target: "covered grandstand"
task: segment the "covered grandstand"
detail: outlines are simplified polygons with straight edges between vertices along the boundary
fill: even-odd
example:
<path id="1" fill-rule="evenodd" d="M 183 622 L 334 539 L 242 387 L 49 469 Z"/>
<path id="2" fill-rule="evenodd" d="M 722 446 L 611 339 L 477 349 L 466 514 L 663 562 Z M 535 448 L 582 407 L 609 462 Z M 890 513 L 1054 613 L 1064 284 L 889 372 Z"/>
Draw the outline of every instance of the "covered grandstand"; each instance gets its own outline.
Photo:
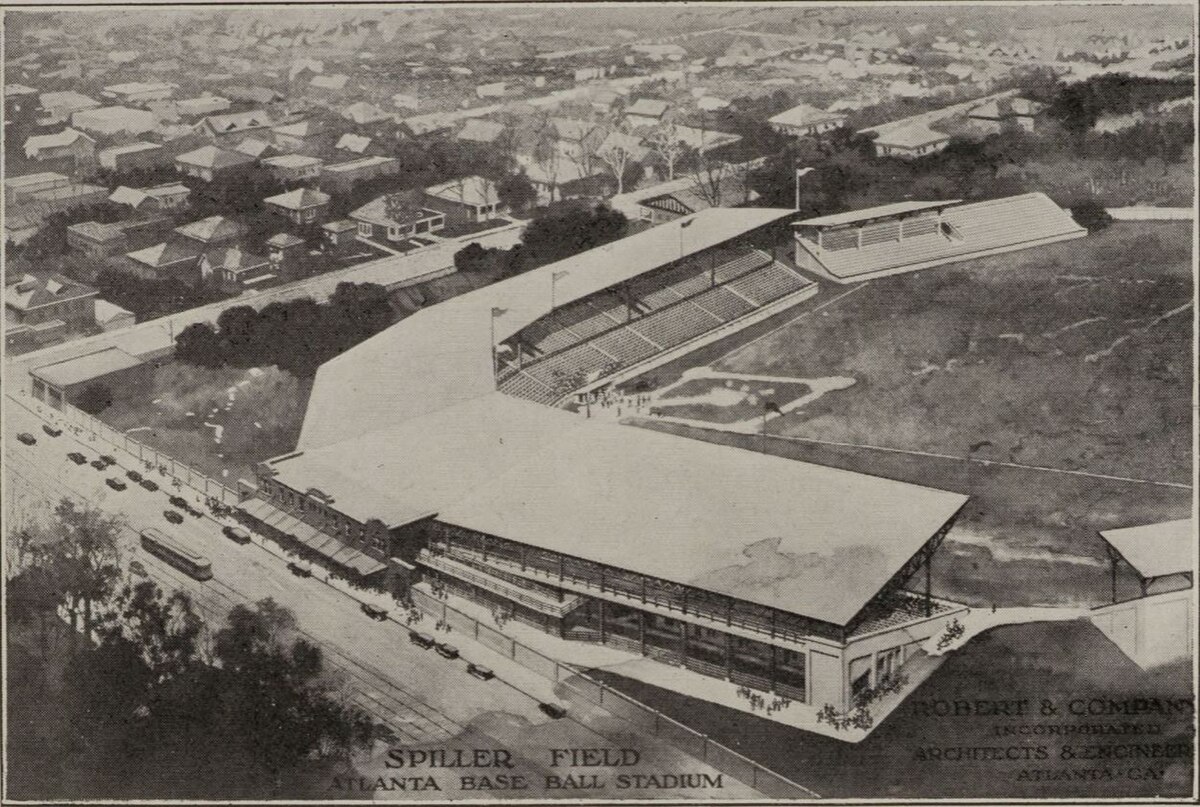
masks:
<path id="1" fill-rule="evenodd" d="M 902 666 L 914 685 L 930 670 L 920 646 L 966 607 L 932 596 L 932 558 L 966 496 L 594 420 L 549 405 L 681 353 L 813 294 L 817 285 L 771 255 L 754 233 L 791 215 L 787 210 L 741 208 L 704 211 L 424 309 L 324 365 L 317 373 L 297 451 L 259 465 L 257 494 L 239 508 L 244 521 L 285 541 L 301 555 L 342 564 L 344 573 L 404 593 L 413 585 L 437 585 L 569 641 L 600 642 L 718 679 L 779 694 L 812 708 L 849 709 L 856 694 L 900 675 Z"/>
<path id="2" fill-rule="evenodd" d="M 1085 236 L 1087 232 L 1043 193 L 1033 193 L 962 205 L 960 200 L 903 202 L 795 221 L 795 263 L 822 278 L 841 283 L 857 282 Z"/>

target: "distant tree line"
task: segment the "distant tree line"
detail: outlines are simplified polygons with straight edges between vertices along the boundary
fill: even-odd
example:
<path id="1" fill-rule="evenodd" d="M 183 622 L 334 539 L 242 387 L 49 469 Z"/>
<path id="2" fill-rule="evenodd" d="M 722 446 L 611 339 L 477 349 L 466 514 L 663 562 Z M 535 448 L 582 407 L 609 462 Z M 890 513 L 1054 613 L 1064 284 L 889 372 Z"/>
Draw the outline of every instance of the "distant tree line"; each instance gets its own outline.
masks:
<path id="1" fill-rule="evenodd" d="M 1166 101 L 1191 96 L 1194 91 L 1193 79 L 1184 77 L 1167 79 L 1136 76 L 1120 73 L 1103 73 L 1079 82 L 1058 84 L 1049 98 L 1043 93 L 1037 100 L 1047 103 L 1046 114 L 1061 124 L 1066 131 L 1079 135 L 1090 131 L 1102 115 L 1109 114 L 1126 114 L 1155 107 Z"/>
<path id="2" fill-rule="evenodd" d="M 621 213 L 601 204 L 592 206 L 579 202 L 564 202 L 540 211 L 524 230 L 521 243 L 509 249 L 485 248 L 473 242 L 456 253 L 454 260 L 457 271 L 469 273 L 496 273 L 501 277 L 513 276 L 543 265 L 564 259 L 623 237 L 628 229 L 628 219 Z"/>
<path id="3" fill-rule="evenodd" d="M 260 312 L 249 306 L 236 306 L 222 311 L 215 324 L 196 322 L 176 335 L 176 360 L 205 367 L 274 365 L 300 377 L 312 376 L 320 365 L 388 327 L 395 317 L 385 287 L 375 284 L 357 284 L 340 282 L 328 302 L 319 304 L 309 298 L 269 303 Z"/>
<path id="4" fill-rule="evenodd" d="M 152 798 L 261 799 L 321 793 L 331 774 L 349 772 L 351 754 L 368 746 L 376 729 L 365 714 L 344 704 L 327 676 L 322 650 L 299 635 L 291 612 L 266 598 L 252 607 L 236 604 L 222 623 L 207 624 L 186 592 L 167 592 L 151 579 L 124 576 L 120 564 L 122 523 L 64 499 L 46 526 L 16 534 L 5 602 L 8 648 L 9 789 L 16 798 L 38 801 L 67 798 L 114 799 Z"/>

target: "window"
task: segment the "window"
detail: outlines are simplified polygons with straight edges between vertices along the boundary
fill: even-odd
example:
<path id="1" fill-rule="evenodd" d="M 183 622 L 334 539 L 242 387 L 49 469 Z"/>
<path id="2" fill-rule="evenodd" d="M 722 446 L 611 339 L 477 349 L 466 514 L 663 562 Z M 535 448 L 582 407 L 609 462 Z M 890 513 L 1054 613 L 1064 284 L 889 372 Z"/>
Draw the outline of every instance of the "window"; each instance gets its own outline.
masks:
<path id="1" fill-rule="evenodd" d="M 372 234 L 372 225 L 364 222 L 358 222 L 358 234 L 365 237 L 370 237 Z"/>
<path id="2" fill-rule="evenodd" d="M 317 212 L 315 208 L 309 208 L 303 212 L 305 222 L 314 220 Z"/>

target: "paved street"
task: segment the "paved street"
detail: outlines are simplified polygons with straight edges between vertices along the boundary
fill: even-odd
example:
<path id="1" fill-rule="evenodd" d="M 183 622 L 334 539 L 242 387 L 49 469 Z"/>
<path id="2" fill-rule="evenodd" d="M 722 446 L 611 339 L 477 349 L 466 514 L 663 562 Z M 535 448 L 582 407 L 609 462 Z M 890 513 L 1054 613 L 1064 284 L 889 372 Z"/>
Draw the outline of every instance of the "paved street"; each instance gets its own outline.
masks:
<path id="1" fill-rule="evenodd" d="M 681 769 L 719 773 L 671 746 L 634 731 L 629 724 L 588 703 L 571 702 L 569 719 L 552 721 L 537 708 L 553 684 L 529 685 L 529 677 L 503 674 L 504 666 L 492 651 L 457 633 L 449 637 L 465 656 L 496 666 L 498 678 L 483 682 L 467 674 L 464 660 L 449 661 L 409 643 L 407 627 L 393 621 L 375 622 L 362 613 L 356 600 L 317 578 L 301 579 L 288 572 L 284 560 L 256 542 L 243 546 L 224 538 L 215 519 L 187 516 L 181 525 L 170 525 L 163 516 L 173 493 L 196 499 L 195 491 L 172 489 L 169 478 L 150 474 L 162 487 L 153 493 L 131 483 L 125 491 L 114 491 L 104 484 L 107 477 L 121 477 L 137 460 L 86 433 L 67 430 L 57 439 L 42 432 L 42 420 L 23 401 L 7 398 L 4 438 L 6 470 L 5 520 L 18 530 L 63 497 L 85 500 L 125 521 L 122 566 L 136 558 L 165 590 L 186 590 L 208 623 L 217 625 L 232 606 L 270 597 L 294 613 L 301 633 L 320 646 L 348 699 L 392 729 L 400 746 L 499 747 L 511 749 L 520 769 L 539 782 L 548 769 L 545 748 L 628 746 L 641 751 L 646 772 Z M 139 548 L 137 531 L 150 525 L 181 539 L 211 560 L 214 578 L 201 584 Z M 105 452 L 118 458 L 118 465 L 102 473 L 89 465 L 75 465 L 66 455 L 77 450 L 90 460 Z M 726 776 L 722 795 L 752 797 L 756 792 Z M 382 745 L 359 768 L 380 767 L 379 774 L 395 774 L 383 768 Z M 22 431 L 36 436 L 37 444 L 28 447 L 14 439 Z M 590 793 L 565 791 L 557 796 L 586 797 Z M 444 791 L 429 796 L 455 797 Z M 457 778 L 444 784 L 457 788 Z"/>

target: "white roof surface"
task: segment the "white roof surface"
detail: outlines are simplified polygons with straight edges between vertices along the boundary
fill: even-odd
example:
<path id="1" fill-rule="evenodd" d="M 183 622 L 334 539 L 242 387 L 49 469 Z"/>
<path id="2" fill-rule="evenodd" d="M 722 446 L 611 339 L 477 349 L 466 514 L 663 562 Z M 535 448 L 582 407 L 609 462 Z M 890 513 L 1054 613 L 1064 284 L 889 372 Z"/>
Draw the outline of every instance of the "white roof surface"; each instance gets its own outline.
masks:
<path id="1" fill-rule="evenodd" d="M 769 118 L 768 122 L 782 125 L 799 126 L 805 126 L 823 122 L 838 120 L 844 120 L 846 116 L 840 113 L 830 112 L 805 104 L 801 104 Z"/>
<path id="2" fill-rule="evenodd" d="M 1149 578 L 1194 571 L 1194 555 L 1197 538 L 1195 527 L 1190 519 L 1102 531 L 1101 535 L 1142 577 Z"/>
<path id="3" fill-rule="evenodd" d="M 110 347 L 99 351 L 35 369 L 32 374 L 57 387 L 70 386 L 142 364 L 141 360 L 116 347 Z"/>
<path id="4" fill-rule="evenodd" d="M 794 214 L 792 210 L 769 208 L 715 208 L 694 214 L 462 295 L 412 315 L 320 367 L 316 377 L 298 446 L 304 450 L 339 441 L 491 392 L 495 386 L 489 341 L 493 334 L 497 344 L 549 312 L 551 277 L 559 275 L 554 287 L 556 304 L 560 306 Z M 493 319 L 493 308 L 502 312 Z"/>
<path id="5" fill-rule="evenodd" d="M 811 218 L 794 222 L 794 226 L 833 226 L 925 210 L 959 204 L 960 199 L 936 201 L 907 201 L 877 206 Z"/>

